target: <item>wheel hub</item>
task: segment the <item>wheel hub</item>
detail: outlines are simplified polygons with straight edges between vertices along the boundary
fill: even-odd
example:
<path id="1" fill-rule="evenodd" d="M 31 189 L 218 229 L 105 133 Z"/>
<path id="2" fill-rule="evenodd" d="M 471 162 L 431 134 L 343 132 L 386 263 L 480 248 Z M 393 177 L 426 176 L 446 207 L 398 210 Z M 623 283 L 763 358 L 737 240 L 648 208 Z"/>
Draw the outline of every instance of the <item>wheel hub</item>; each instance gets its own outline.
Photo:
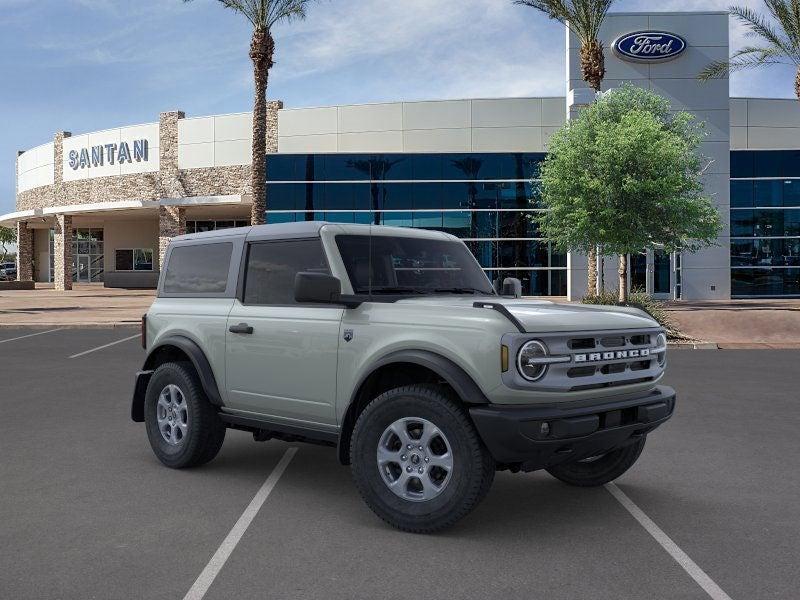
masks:
<path id="1" fill-rule="evenodd" d="M 422 418 L 409 417 L 399 419 L 388 426 L 379 440 L 377 451 L 377 462 L 379 471 L 384 482 L 392 492 L 403 499 L 417 502 L 430 500 L 441 494 L 451 479 L 453 468 L 453 458 L 451 446 L 445 435 L 434 423 Z"/>
<path id="2" fill-rule="evenodd" d="M 182 443 L 188 433 L 189 423 L 189 412 L 185 396 L 182 390 L 175 384 L 168 384 L 160 391 L 156 407 L 156 418 L 161 436 L 168 444 L 176 446 Z"/>

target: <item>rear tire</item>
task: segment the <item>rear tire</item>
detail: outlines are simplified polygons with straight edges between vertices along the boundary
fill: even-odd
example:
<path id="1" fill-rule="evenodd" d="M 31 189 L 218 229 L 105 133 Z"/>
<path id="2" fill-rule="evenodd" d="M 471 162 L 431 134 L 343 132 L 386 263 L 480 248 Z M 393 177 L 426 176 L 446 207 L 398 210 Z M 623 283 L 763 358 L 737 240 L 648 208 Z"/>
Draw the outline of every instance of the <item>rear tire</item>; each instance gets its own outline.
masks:
<path id="1" fill-rule="evenodd" d="M 647 436 L 643 436 L 640 440 L 619 448 L 610 451 L 598 457 L 587 458 L 580 461 L 561 464 L 546 469 L 551 475 L 568 484 L 583 487 L 591 487 L 603 485 L 616 479 L 629 469 L 637 461 L 643 450 Z"/>
<path id="2" fill-rule="evenodd" d="M 202 465 L 212 460 L 218 453 L 224 440 L 226 428 L 219 418 L 216 410 L 207 399 L 192 365 L 186 362 L 171 362 L 160 365 L 154 372 L 148 384 L 145 399 L 145 421 L 148 438 L 154 453 L 163 464 L 171 468 L 187 468 Z"/>
<path id="3" fill-rule="evenodd" d="M 351 468 L 356 486 L 367 505 L 384 521 L 401 530 L 417 533 L 430 533 L 449 527 L 468 514 L 487 494 L 494 477 L 495 464 L 461 405 L 446 395 L 440 387 L 431 385 L 410 385 L 387 391 L 372 401 L 359 416 L 354 428 L 350 449 Z"/>

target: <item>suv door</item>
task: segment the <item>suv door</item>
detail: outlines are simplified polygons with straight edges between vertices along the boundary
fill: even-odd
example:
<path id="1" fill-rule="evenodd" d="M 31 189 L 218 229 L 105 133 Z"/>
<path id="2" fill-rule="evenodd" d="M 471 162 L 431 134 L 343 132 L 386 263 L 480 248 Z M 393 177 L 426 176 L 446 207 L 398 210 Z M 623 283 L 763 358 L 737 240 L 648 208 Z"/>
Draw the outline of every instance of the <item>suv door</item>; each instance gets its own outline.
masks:
<path id="1" fill-rule="evenodd" d="M 255 413 L 272 418 L 330 425 L 337 425 L 335 412 L 337 356 L 340 326 L 344 308 L 327 305 L 297 304 L 294 299 L 294 278 L 299 271 L 330 272 L 320 238 L 252 242 L 248 244 L 242 275 L 244 280 L 228 318 L 226 338 L 226 380 L 228 408 Z"/>

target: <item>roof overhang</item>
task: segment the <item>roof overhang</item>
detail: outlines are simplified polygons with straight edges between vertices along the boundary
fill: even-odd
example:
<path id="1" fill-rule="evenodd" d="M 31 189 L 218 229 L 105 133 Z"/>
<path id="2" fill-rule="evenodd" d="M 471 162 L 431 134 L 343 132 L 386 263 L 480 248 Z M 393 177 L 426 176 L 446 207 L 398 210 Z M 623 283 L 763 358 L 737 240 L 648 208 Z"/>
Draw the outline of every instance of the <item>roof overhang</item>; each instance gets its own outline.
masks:
<path id="1" fill-rule="evenodd" d="M 165 198 L 158 200 L 125 200 L 94 203 L 56 206 L 9 213 L 0 216 L 0 226 L 12 226 L 21 221 L 27 221 L 33 219 L 45 220 L 49 217 L 61 214 L 70 215 L 84 215 L 119 211 L 142 210 L 158 208 L 160 206 L 169 206 L 188 207 L 248 204 L 252 201 L 249 196 L 235 195 L 220 195 L 216 196 L 200 196 L 180 198 Z"/>

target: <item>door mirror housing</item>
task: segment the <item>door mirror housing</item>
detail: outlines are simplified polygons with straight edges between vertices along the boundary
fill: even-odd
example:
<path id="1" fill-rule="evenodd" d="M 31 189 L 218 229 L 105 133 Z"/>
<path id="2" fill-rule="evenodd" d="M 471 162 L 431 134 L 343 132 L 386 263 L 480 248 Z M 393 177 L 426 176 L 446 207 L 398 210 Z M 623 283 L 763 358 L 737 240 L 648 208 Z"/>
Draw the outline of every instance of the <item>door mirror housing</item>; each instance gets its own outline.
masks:
<path id="1" fill-rule="evenodd" d="M 294 290 L 295 300 L 299 303 L 309 303 L 343 305 L 350 308 L 359 306 L 362 302 L 351 296 L 342 296 L 341 291 L 341 281 L 337 278 L 326 273 L 306 272 L 298 272 L 295 277 Z"/>
<path id="2" fill-rule="evenodd" d="M 502 296 L 509 296 L 515 298 L 520 298 L 522 295 L 522 285 L 520 280 L 516 278 L 509 278 L 511 277 L 503 279 L 502 290 Z"/>

